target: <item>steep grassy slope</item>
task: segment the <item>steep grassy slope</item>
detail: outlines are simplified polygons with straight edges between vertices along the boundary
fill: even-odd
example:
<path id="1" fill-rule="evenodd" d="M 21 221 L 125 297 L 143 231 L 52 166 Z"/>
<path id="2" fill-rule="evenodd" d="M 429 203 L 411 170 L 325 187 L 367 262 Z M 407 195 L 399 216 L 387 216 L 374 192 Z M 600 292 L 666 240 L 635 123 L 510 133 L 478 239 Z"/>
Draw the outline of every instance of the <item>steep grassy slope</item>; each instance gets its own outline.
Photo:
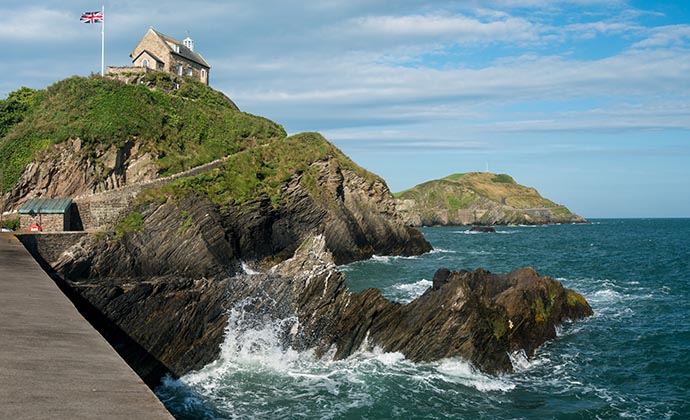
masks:
<path id="1" fill-rule="evenodd" d="M 0 120 L 0 159 L 5 175 L 2 191 L 6 191 L 16 184 L 26 165 L 36 158 L 39 151 L 48 151 L 52 145 L 60 144 L 72 139 L 80 139 L 79 153 L 86 159 L 112 147 L 122 147 L 128 142 L 136 142 L 139 152 L 152 155 L 160 175 L 172 174 L 277 138 L 283 138 L 287 135 L 281 126 L 269 120 L 242 112 L 221 93 L 190 79 L 175 79 L 164 73 L 148 74 L 141 84 L 127 85 L 115 80 L 96 76 L 88 78 L 74 77 L 56 83 L 44 90 L 19 89 L 0 102 L 0 110 L 4 111 Z M 172 89 L 175 83 L 179 83 L 180 89 Z"/>
<path id="2" fill-rule="evenodd" d="M 230 156 L 224 165 L 217 170 L 194 177 L 186 178 L 166 188 L 166 192 L 178 195 L 193 192 L 207 195 L 214 203 L 224 206 L 231 204 L 241 204 L 263 197 L 268 198 L 275 205 L 285 199 L 286 184 L 295 177 L 299 177 L 301 185 L 315 198 L 323 202 L 329 200 L 318 179 L 321 175 L 315 162 L 332 160 L 340 170 L 350 170 L 356 175 L 370 182 L 384 183 L 382 179 L 360 167 L 318 133 L 302 133 L 282 139 L 277 139 L 262 147 L 251 148 Z"/>
<path id="3" fill-rule="evenodd" d="M 567 208 L 541 196 L 536 189 L 518 184 L 509 175 L 473 172 L 462 174 L 454 174 L 439 180 L 430 181 L 416 186 L 408 190 L 395 194 L 401 212 L 409 224 L 418 225 L 463 225 L 479 223 L 496 224 L 504 224 L 581 223 L 585 220 L 570 212 Z"/>

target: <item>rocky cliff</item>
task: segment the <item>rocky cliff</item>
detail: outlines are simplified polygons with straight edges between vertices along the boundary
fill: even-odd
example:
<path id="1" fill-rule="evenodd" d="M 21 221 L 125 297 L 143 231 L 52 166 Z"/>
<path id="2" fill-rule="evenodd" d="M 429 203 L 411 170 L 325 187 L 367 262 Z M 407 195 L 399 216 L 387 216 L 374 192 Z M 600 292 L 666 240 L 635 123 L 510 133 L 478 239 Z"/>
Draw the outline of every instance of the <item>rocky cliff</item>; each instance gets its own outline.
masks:
<path id="1" fill-rule="evenodd" d="M 588 223 L 585 219 L 572 213 L 565 207 L 542 197 L 536 189 L 519 185 L 507 174 L 476 173 L 457 174 L 438 180 L 430 181 L 396 194 L 396 202 L 398 210 L 406 224 L 413 226 L 452 225 L 463 225 L 484 224 L 489 225 L 579 223 Z"/>
<path id="2" fill-rule="evenodd" d="M 473 272 L 453 272 L 443 269 L 436 273 L 432 287 L 411 303 L 404 305 L 388 301 L 375 288 L 352 294 L 346 287 L 344 275 L 337 271 L 324 235 L 308 236 L 297 249 L 293 257 L 261 273 L 227 275 L 209 278 L 203 272 L 183 276 L 166 273 L 141 279 L 79 276 L 67 281 L 69 288 L 92 307 L 92 311 L 103 315 L 137 345 L 114 339 L 124 355 L 143 377 L 154 383 L 165 370 L 179 375 L 200 367 L 217 358 L 230 309 L 243 312 L 243 328 L 259 327 L 265 323 L 282 325 L 283 345 L 299 350 L 314 349 L 319 357 L 333 349 L 336 358 L 344 358 L 360 350 L 380 349 L 400 352 L 415 361 L 435 360 L 447 357 L 463 357 L 484 371 L 495 373 L 512 371 L 509 353 L 522 351 L 530 357 L 539 345 L 556 336 L 555 326 L 568 319 L 575 320 L 592 314 L 591 309 L 581 296 L 548 277 L 541 277 L 532 269 L 526 268 L 504 275 L 496 275 L 480 270 Z M 54 266 L 68 278 L 74 277 L 72 261 L 84 251 L 83 244 L 66 252 Z M 203 253 L 195 253 L 203 259 L 202 266 L 208 261 Z"/>

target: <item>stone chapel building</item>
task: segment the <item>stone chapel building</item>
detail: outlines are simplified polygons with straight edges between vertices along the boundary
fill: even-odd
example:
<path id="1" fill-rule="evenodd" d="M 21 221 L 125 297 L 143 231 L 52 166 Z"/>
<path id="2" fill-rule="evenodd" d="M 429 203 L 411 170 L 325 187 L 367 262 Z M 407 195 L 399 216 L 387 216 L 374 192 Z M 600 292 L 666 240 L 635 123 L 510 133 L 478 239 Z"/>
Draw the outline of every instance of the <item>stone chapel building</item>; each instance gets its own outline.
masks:
<path id="1" fill-rule="evenodd" d="M 209 78 L 210 66 L 200 54 L 194 51 L 194 41 L 188 37 L 181 42 L 149 28 L 145 35 L 134 49 L 131 55 L 133 67 L 144 68 L 157 71 L 165 71 L 180 76 L 192 77 L 207 85 L 209 84 Z"/>

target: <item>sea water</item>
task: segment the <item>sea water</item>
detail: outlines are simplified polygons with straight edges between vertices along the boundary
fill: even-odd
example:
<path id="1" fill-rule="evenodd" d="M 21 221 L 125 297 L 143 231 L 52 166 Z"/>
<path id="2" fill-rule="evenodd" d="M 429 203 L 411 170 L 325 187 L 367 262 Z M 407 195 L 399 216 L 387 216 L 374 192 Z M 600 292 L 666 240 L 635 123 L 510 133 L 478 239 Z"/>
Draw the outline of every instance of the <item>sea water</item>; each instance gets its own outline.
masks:
<path id="1" fill-rule="evenodd" d="M 428 289 L 435 270 L 443 266 L 453 270 L 483 268 L 498 273 L 529 265 L 582 293 L 594 309 L 595 315 L 583 321 L 563 324 L 557 338 L 538 349 L 536 356 L 528 360 L 523 353 L 510 355 L 516 372 L 498 376 L 483 374 L 461 359 L 448 359 L 430 363 L 412 363 L 399 353 L 360 352 L 345 360 L 317 359 L 313 353 L 282 349 L 277 338 L 282 323 L 257 324 L 238 309 L 231 310 L 219 360 L 177 380 L 167 378 L 156 392 L 177 419 L 246 418 L 271 419 L 416 419 L 690 419 L 690 219 L 596 220 L 591 225 L 574 225 L 497 227 L 497 234 L 470 233 L 467 228 L 449 227 L 422 228 L 424 234 L 435 250 L 419 257 L 378 257 L 338 268 L 346 274 L 352 292 L 376 286 L 390 299 L 407 303 Z"/>

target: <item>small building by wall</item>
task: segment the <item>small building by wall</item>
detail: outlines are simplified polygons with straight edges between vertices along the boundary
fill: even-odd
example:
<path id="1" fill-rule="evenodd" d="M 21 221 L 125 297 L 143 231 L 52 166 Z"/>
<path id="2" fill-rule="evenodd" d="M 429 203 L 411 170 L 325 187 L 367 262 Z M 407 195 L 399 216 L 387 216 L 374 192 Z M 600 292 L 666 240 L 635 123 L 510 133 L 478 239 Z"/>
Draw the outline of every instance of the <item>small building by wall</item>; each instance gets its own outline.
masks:
<path id="1" fill-rule="evenodd" d="M 30 227 L 35 224 L 40 226 L 42 232 L 56 232 L 69 231 L 73 229 L 72 222 L 73 204 L 72 200 L 68 198 L 58 199 L 44 199 L 36 198 L 27 200 L 18 211 L 20 218 L 20 230 L 29 230 Z"/>

